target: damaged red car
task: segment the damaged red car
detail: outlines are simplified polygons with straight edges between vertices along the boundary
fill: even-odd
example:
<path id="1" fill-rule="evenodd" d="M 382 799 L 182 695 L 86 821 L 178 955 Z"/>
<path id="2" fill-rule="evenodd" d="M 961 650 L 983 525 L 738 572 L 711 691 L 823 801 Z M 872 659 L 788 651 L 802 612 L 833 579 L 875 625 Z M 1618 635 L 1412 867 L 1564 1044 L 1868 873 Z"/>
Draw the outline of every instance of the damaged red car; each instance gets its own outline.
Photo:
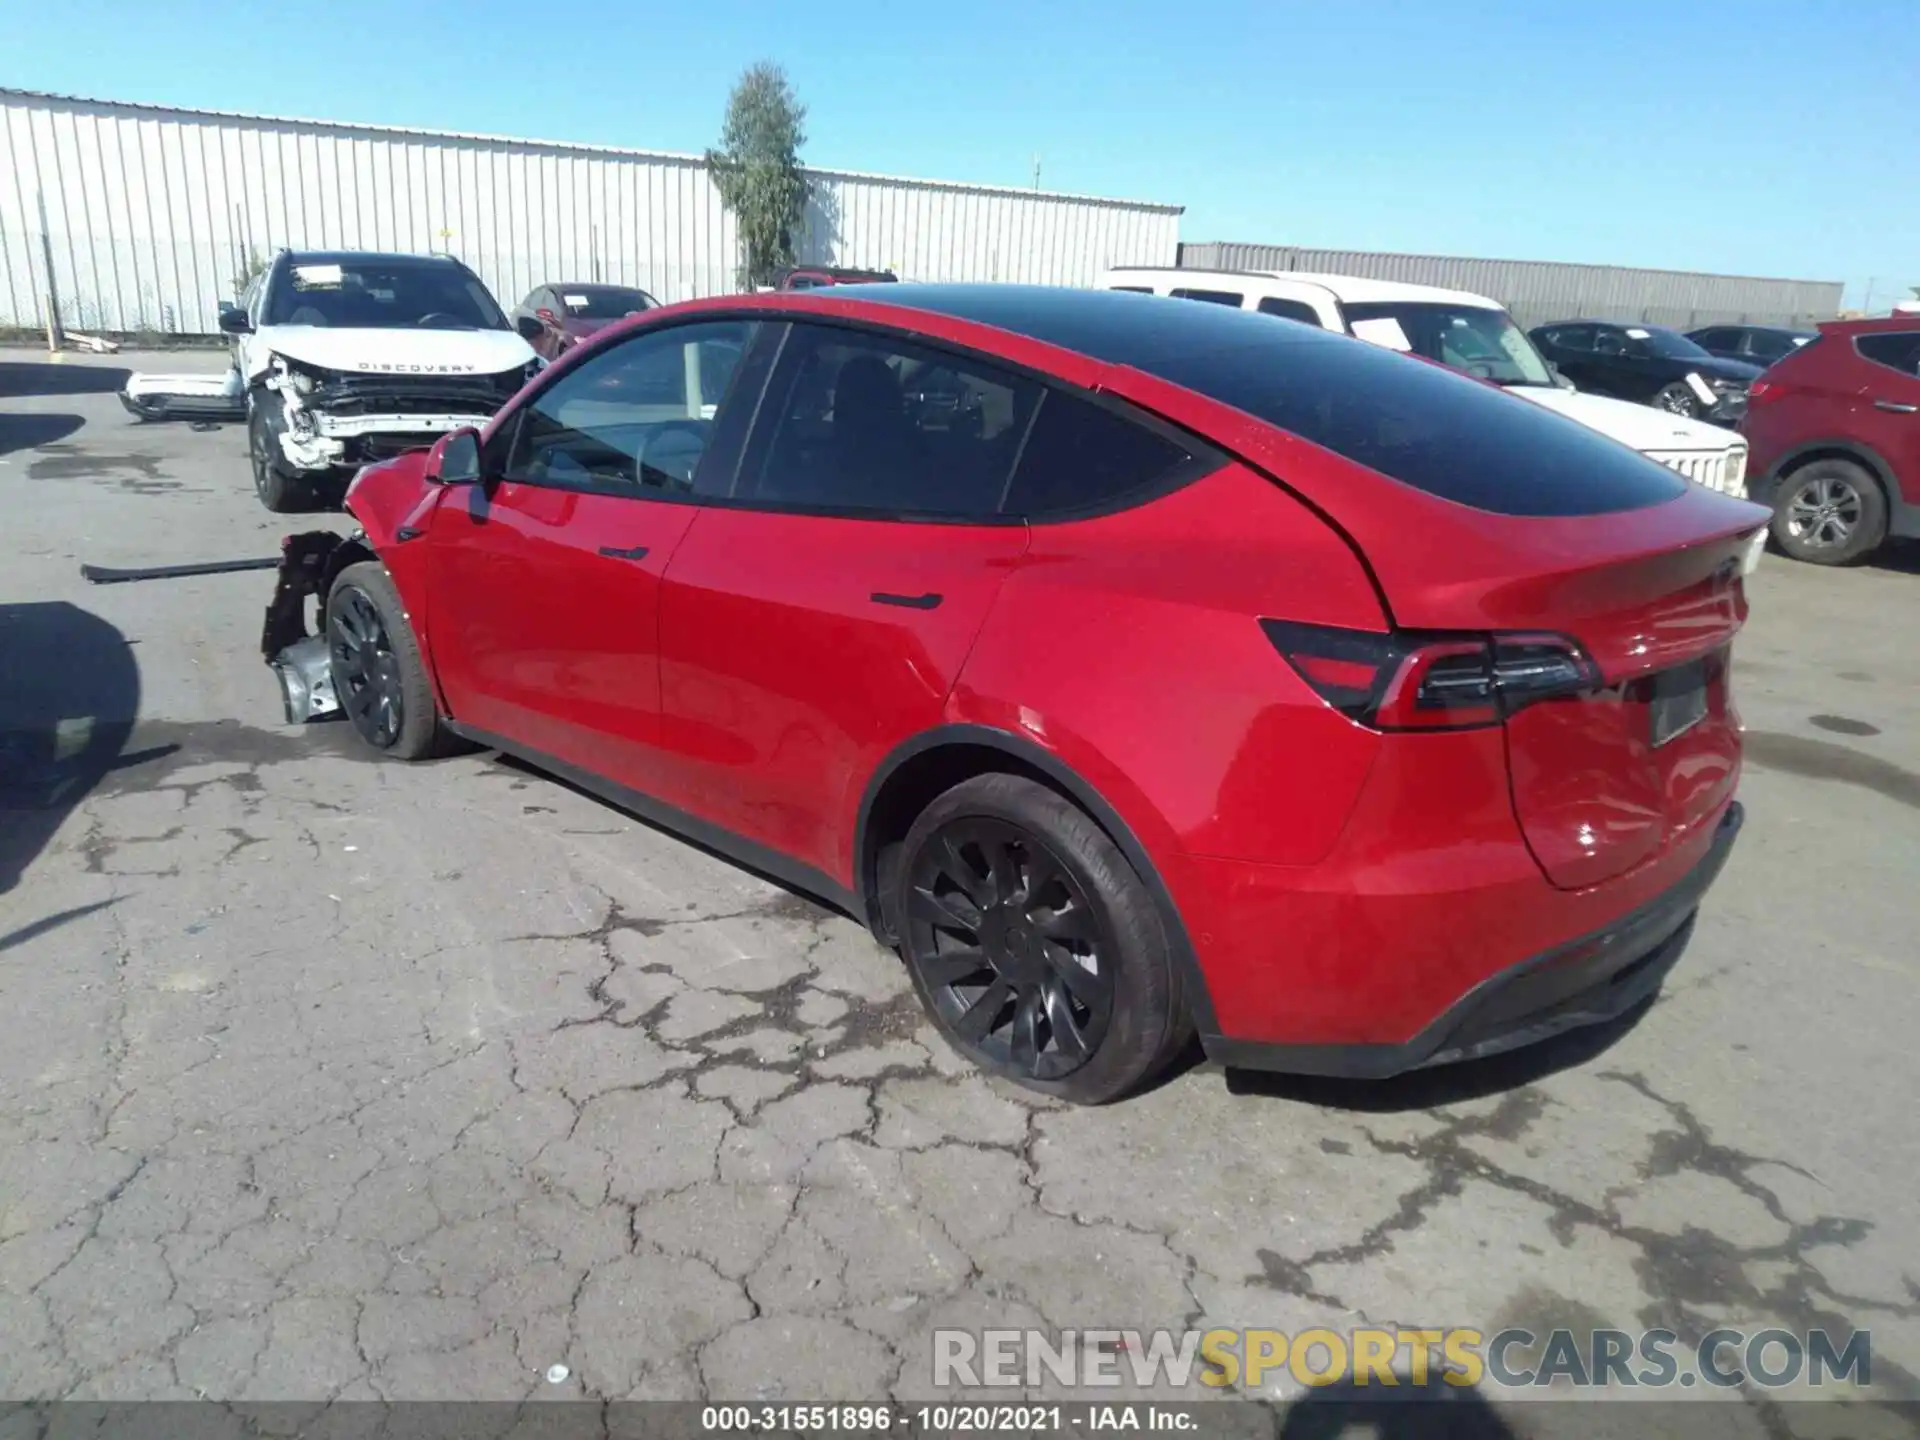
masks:
<path id="1" fill-rule="evenodd" d="M 292 537 L 265 637 L 296 720 L 338 705 L 370 746 L 411 759 L 461 740 L 510 752 L 858 917 L 900 955 L 932 1020 L 956 1048 L 986 1069 L 1071 1101 L 1100 1103 L 1137 1089 L 1191 1042 L 1228 1065 L 1373 1078 L 1490 1053 L 1630 1011 L 1661 987 L 1739 830 L 1740 729 L 1730 688 L 1730 648 L 1746 617 L 1741 551 L 1767 513 L 1694 484 L 1572 420 L 1378 346 L 1237 311 L 1131 294 L 994 286 L 891 286 L 731 297 L 668 307 L 609 328 L 533 380 L 490 424 L 361 471 L 346 499 L 362 533 Z M 303 639 L 306 594 L 322 597 L 320 633 Z"/>

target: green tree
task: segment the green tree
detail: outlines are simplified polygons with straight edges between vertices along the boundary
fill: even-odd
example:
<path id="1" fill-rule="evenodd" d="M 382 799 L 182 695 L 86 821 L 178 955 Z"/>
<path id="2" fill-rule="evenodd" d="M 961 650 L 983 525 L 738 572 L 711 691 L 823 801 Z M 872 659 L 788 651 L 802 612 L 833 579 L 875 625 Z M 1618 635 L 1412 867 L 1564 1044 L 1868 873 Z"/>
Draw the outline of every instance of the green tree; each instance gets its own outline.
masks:
<path id="1" fill-rule="evenodd" d="M 766 282 L 777 269 L 794 261 L 793 236 L 801 221 L 807 197 L 807 183 L 800 166 L 798 153 L 806 138 L 803 128 L 806 113 L 780 65 L 762 61 L 748 69 L 736 84 L 729 98 L 719 149 L 706 152 L 706 165 L 724 203 L 735 218 L 744 254 L 740 280 L 746 289 Z"/>

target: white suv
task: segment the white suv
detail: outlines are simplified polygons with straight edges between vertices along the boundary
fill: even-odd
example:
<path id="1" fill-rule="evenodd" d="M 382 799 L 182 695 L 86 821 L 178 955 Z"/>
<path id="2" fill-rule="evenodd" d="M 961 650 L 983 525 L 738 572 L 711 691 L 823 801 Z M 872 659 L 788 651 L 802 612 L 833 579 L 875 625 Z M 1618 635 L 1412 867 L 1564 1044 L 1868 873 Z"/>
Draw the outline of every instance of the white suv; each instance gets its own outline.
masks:
<path id="1" fill-rule="evenodd" d="M 1579 392 L 1555 373 L 1520 327 L 1497 301 L 1470 293 L 1405 283 L 1304 272 L 1239 272 L 1143 267 L 1108 270 L 1099 288 L 1141 292 L 1233 306 L 1335 331 L 1423 357 L 1492 382 L 1626 444 L 1706 488 L 1744 498 L 1747 445 L 1742 438 L 1723 429 L 1641 405 Z M 1758 561 L 1757 545 L 1747 567 Z"/>

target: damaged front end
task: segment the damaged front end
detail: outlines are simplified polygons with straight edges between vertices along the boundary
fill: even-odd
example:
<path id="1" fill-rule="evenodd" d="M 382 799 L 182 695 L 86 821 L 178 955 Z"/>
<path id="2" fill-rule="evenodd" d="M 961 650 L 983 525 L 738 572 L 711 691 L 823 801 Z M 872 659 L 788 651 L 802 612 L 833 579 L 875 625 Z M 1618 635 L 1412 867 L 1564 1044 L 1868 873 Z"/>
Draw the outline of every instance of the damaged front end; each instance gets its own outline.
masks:
<path id="1" fill-rule="evenodd" d="M 261 384 L 280 398 L 279 424 L 272 426 L 286 469 L 302 473 L 353 469 L 431 446 L 442 434 L 465 427 L 481 428 L 524 383 L 533 367 L 490 375 L 377 373 L 327 370 L 275 354 Z"/>
<path id="2" fill-rule="evenodd" d="M 297 725 L 339 714 L 340 706 L 333 684 L 325 614 L 326 598 L 337 575 L 349 565 L 374 557 L 363 531 L 344 537 L 328 530 L 289 535 L 283 541 L 276 586 L 266 611 L 261 650 L 280 684 L 287 724 Z M 308 625 L 308 599 L 316 599 L 314 627 Z"/>

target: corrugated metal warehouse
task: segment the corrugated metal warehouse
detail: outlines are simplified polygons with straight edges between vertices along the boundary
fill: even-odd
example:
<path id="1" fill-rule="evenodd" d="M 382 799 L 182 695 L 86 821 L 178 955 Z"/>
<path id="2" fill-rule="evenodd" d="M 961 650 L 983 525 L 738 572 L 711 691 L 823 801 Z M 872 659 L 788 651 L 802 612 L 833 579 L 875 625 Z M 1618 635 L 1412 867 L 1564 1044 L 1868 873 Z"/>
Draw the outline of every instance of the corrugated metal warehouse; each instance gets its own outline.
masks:
<path id="1" fill-rule="evenodd" d="M 1583 318 L 1658 324 L 1687 329 L 1718 322 L 1804 326 L 1836 316 L 1842 303 L 1843 282 L 1758 278 L 1666 270 L 1208 242 L 1181 245 L 1179 265 L 1200 269 L 1321 272 L 1400 281 L 1467 291 L 1499 300 L 1527 327 L 1559 319 Z"/>
<path id="2" fill-rule="evenodd" d="M 0 89 L 0 326 L 43 325 L 49 250 L 61 321 L 77 331 L 214 333 L 220 300 L 234 298 L 251 256 L 266 258 L 283 246 L 450 252 L 465 260 L 508 307 L 542 281 L 593 280 L 639 285 L 667 302 L 735 289 L 739 259 L 735 229 L 699 157 L 604 147 L 161 108 Z M 892 269 L 904 279 L 1091 284 L 1106 265 L 1175 263 L 1180 206 L 811 169 L 812 192 L 799 254 L 804 262 Z"/>

